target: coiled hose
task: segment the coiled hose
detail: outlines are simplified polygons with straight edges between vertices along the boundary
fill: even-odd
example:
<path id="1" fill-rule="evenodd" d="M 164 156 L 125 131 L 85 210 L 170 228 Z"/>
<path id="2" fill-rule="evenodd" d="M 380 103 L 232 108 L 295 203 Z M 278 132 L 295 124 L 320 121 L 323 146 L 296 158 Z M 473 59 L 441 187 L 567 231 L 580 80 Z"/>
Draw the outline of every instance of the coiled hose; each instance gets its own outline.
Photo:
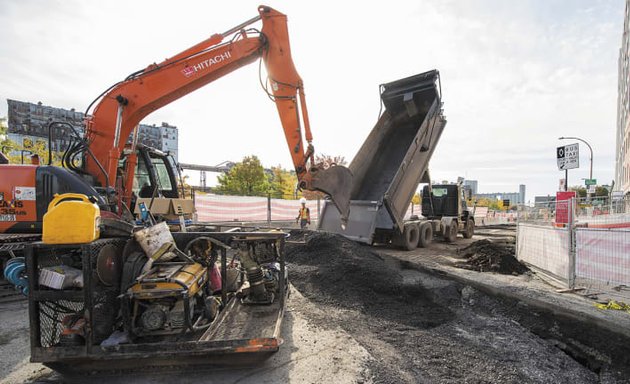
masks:
<path id="1" fill-rule="evenodd" d="M 18 257 L 9 260 L 6 264 L 4 269 L 4 273 L 5 279 L 15 286 L 15 288 L 19 291 L 24 295 L 28 295 L 28 281 L 26 275 L 26 270 L 25 261 L 24 257 Z"/>

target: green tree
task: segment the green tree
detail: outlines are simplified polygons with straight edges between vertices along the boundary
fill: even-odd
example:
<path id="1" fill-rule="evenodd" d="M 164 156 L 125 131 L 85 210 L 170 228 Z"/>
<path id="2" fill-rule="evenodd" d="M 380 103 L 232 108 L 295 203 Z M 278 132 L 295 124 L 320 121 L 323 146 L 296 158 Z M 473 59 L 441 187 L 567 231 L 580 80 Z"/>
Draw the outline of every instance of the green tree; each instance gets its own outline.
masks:
<path id="1" fill-rule="evenodd" d="M 248 196 L 266 196 L 269 191 L 270 185 L 260 160 L 255 156 L 246 156 L 243 160 L 235 165 L 227 174 L 218 176 L 218 183 L 217 192 L 222 194 Z"/>
<path id="2" fill-rule="evenodd" d="M 597 186 L 596 189 L 595 196 L 602 196 L 606 197 L 609 196 L 610 192 L 608 189 L 602 186 Z"/>
<path id="3" fill-rule="evenodd" d="M 587 192 L 586 188 L 578 185 L 569 187 L 570 192 L 571 191 L 575 191 L 578 198 L 584 198 L 587 196 Z"/>

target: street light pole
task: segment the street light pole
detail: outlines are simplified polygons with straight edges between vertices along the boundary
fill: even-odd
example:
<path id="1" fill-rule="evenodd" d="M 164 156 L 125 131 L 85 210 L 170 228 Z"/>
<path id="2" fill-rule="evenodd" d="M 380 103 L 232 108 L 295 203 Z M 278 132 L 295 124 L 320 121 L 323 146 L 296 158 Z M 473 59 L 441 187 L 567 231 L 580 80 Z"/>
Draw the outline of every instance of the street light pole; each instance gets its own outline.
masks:
<path id="1" fill-rule="evenodd" d="M 591 145 L 586 141 L 580 138 L 576 137 L 559 137 L 559 140 L 565 140 L 569 139 L 578 140 L 586 144 L 590 151 L 590 166 L 589 179 L 592 180 L 593 178 L 593 151 Z M 587 191 L 587 196 L 590 195 Z"/>

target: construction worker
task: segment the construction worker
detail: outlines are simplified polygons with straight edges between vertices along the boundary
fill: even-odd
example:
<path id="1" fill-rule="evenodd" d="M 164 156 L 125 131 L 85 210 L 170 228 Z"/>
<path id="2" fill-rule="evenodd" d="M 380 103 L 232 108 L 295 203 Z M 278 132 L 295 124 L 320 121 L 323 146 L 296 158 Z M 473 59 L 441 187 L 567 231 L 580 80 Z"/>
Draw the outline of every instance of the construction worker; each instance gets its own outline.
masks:
<path id="1" fill-rule="evenodd" d="M 310 212 L 309 208 L 306 207 L 306 201 L 305 197 L 300 199 L 301 207 L 299 210 L 298 215 L 296 218 L 296 223 L 300 222 L 300 225 L 301 229 L 305 229 L 309 224 L 310 226 Z"/>

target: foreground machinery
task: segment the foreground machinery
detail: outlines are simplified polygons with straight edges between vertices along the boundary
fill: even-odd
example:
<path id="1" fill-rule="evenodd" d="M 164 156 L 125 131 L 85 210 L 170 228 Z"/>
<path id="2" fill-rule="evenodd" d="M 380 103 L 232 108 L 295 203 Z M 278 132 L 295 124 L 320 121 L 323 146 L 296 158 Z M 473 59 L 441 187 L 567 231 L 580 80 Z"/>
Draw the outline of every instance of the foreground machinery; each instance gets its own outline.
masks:
<path id="1" fill-rule="evenodd" d="M 138 234 L 151 237 L 155 226 L 139 231 L 131 238 L 113 238 L 101 239 L 85 244 L 54 245 L 35 243 L 26 247 L 31 349 L 31 362 L 40 362 L 58 371 L 71 374 L 95 371 L 120 371 L 163 366 L 253 363 L 267 357 L 281 346 L 280 332 L 288 286 L 283 253 L 285 234 L 281 232 L 253 233 L 240 232 L 184 233 L 177 232 L 154 253 L 148 252 L 151 243 Z M 162 230 L 171 235 L 163 222 Z"/>
<path id="2" fill-rule="evenodd" d="M 54 194 L 72 192 L 90 196 L 99 205 L 104 219 L 123 219 L 133 221 L 137 201 L 142 198 L 149 199 L 146 204 L 149 210 L 157 206 L 156 199 L 176 199 L 181 197 L 177 181 L 179 172 L 172 158 L 159 151 L 137 144 L 138 125 L 145 116 L 183 96 L 258 59 L 265 63 L 268 74 L 267 82 L 261 81 L 265 92 L 276 105 L 298 180 L 298 188 L 321 191 L 329 195 L 344 219 L 348 216 L 349 194 L 352 176 L 346 167 L 336 166 L 325 169 L 314 161 L 314 150 L 305 97 L 303 83 L 294 66 L 291 56 L 286 16 L 266 6 L 260 6 L 259 15 L 221 34 L 216 34 L 194 46 L 158 64 L 152 64 L 110 87 L 91 103 L 86 112 L 86 134 L 69 147 L 63 157 L 63 167 L 48 166 L 0 164 L 0 254 L 5 256 L 20 250 L 42 230 L 42 219 Z M 52 123 L 49 128 L 51 137 L 56 127 L 67 123 Z M 251 26 L 261 20 L 263 29 L 257 30 Z M 131 134 L 131 145 L 126 145 Z"/>
<path id="3" fill-rule="evenodd" d="M 301 188 L 326 192 L 341 211 L 341 218 L 347 217 L 351 175 L 348 169 L 338 166 L 325 169 L 314 163 L 314 151 L 302 83 L 291 60 L 285 15 L 262 5 L 257 17 L 159 63 L 132 74 L 103 93 L 87 121 L 86 136 L 64 153 L 64 167 L 0 165 L 2 212 L 0 218 L 0 232 L 7 234 L 44 232 L 44 242 L 21 243 L 25 259 L 11 261 L 11 277 L 28 293 L 32 360 L 65 372 L 119 369 L 183 364 L 187 365 L 247 362 L 276 351 L 281 343 L 279 335 L 288 289 L 283 254 L 285 234 L 281 232 L 170 232 L 165 222 L 156 223 L 151 216 L 142 214 L 145 228 L 124 226 L 99 230 L 99 222 L 132 217 L 133 206 L 141 198 L 178 198 L 174 164 L 162 154 L 136 145 L 138 123 L 148 114 L 186 94 L 261 57 L 269 73 L 267 94 L 276 104 Z M 75 241 L 79 221 L 88 240 Z M 249 27 L 261 19 L 261 31 Z M 130 133 L 133 138 L 131 146 L 125 146 Z"/>
<path id="4" fill-rule="evenodd" d="M 416 216 L 406 219 L 407 210 L 420 182 L 431 183 L 427 166 L 447 122 L 443 115 L 439 72 L 435 70 L 381 85 L 381 99 L 386 109 L 349 166 L 353 176 L 353 187 L 350 196 L 350 214 L 345 232 L 339 229 L 342 218 L 331 205 L 326 204 L 322 211 L 318 229 L 342 234 L 350 239 L 369 244 L 377 243 L 394 244 L 409 250 L 428 245 L 436 234 L 440 234 L 448 241 L 454 241 L 459 231 L 469 238 L 474 232 L 474 219 L 466 207 L 460 185 L 429 185 L 424 188 L 422 199 L 422 219 Z"/>

